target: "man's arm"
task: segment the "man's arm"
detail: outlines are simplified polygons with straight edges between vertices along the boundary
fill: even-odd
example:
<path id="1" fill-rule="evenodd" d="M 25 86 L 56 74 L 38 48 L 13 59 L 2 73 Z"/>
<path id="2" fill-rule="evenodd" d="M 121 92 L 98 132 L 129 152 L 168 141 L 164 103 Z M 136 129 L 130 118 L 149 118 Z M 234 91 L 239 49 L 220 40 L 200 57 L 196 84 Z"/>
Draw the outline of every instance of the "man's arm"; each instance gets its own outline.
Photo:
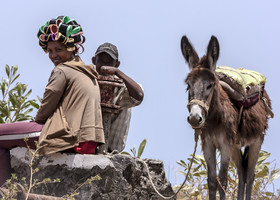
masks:
<path id="1" fill-rule="evenodd" d="M 142 89 L 134 80 L 129 77 L 124 73 L 122 71 L 115 67 L 107 66 L 102 66 L 100 69 L 101 72 L 107 74 L 115 75 L 122 79 L 123 79 L 124 82 L 128 90 L 130 96 L 137 100 L 141 102 L 143 100 L 144 94 L 143 90 Z"/>
<path id="2" fill-rule="evenodd" d="M 50 116 L 54 113 L 58 105 L 66 87 L 66 79 L 64 73 L 60 70 L 58 69 L 54 69 L 52 73 L 48 83 L 46 87 L 40 107 L 36 114 L 35 121 L 39 123 L 45 123 Z"/>

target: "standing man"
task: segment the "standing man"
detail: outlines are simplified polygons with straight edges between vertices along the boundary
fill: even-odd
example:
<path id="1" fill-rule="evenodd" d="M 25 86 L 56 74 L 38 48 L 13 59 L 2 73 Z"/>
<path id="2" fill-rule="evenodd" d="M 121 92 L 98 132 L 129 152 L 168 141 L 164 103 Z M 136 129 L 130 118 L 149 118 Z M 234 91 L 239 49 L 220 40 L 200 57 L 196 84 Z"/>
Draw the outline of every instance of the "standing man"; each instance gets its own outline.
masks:
<path id="1" fill-rule="evenodd" d="M 143 101 L 144 93 L 141 86 L 119 69 L 120 62 L 118 59 L 118 51 L 116 46 L 110 43 L 104 43 L 98 47 L 94 57 L 92 57 L 92 61 L 95 66 L 99 74 L 104 76 L 108 75 L 112 75 L 117 77 L 123 80 L 123 84 L 120 89 L 117 90 L 114 95 L 114 101 L 118 107 L 120 105 L 120 112 L 116 114 L 113 114 L 111 122 L 111 127 L 109 136 L 108 141 L 108 152 L 111 152 L 115 150 L 121 152 L 125 147 L 131 116 L 131 108 L 139 105 Z"/>

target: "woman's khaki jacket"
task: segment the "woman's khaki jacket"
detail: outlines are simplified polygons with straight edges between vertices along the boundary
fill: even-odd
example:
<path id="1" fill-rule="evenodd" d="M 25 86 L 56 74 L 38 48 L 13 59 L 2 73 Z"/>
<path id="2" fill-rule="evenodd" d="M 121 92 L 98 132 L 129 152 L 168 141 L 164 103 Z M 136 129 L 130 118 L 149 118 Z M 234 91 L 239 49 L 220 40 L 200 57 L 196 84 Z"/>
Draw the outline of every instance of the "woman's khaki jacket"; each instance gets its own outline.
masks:
<path id="1" fill-rule="evenodd" d="M 100 103 L 100 93 L 98 84 L 96 80 L 96 72 L 92 65 L 85 65 L 81 59 L 77 55 L 73 60 L 66 62 L 55 67 L 52 72 L 45 90 L 41 105 L 34 120 L 39 123 L 45 123 L 39 139 L 39 154 L 43 155 L 65 150 L 77 146 L 80 142 L 91 141 L 101 143 L 105 143 L 102 121 L 102 117 Z"/>

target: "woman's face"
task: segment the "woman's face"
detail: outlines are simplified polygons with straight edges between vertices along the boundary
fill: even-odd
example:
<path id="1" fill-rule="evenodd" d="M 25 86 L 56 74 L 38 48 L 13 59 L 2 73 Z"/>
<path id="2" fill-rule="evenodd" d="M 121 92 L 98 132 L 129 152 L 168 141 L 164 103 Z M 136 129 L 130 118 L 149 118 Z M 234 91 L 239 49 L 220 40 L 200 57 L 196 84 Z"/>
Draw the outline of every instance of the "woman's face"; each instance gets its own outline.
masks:
<path id="1" fill-rule="evenodd" d="M 57 65 L 65 62 L 71 60 L 73 53 L 73 51 L 67 51 L 67 48 L 61 42 L 57 41 L 50 41 L 49 40 L 47 49 L 49 56 L 50 59 L 54 64 L 56 67 Z"/>

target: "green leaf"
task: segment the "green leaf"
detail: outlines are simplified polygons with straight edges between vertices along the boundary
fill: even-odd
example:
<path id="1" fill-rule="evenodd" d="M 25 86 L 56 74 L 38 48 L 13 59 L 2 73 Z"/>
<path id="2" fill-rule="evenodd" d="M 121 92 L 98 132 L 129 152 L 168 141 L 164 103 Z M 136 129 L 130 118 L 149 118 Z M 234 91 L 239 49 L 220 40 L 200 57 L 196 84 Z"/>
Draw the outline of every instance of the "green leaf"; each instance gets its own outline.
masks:
<path id="1" fill-rule="evenodd" d="M 26 115 L 32 112 L 33 110 L 33 108 L 31 108 L 29 109 L 22 114 Z"/>
<path id="2" fill-rule="evenodd" d="M 136 150 L 134 146 L 131 150 L 130 148 L 130 150 L 135 158 L 136 156 Z"/>
<path id="3" fill-rule="evenodd" d="M 13 76 L 17 73 L 18 69 L 18 68 L 17 64 L 16 66 L 12 67 L 12 72 Z"/>
<path id="4" fill-rule="evenodd" d="M 15 96 L 13 96 L 15 95 L 10 92 L 9 95 L 9 100 L 12 104 L 13 108 L 15 108 L 17 104 L 17 100 Z"/>
<path id="5" fill-rule="evenodd" d="M 265 192 L 265 195 L 273 197 L 271 196 L 274 196 L 274 193 L 270 192 Z"/>
<path id="6" fill-rule="evenodd" d="M 260 164 L 267 159 L 270 155 L 271 154 L 265 151 L 260 151 L 260 156 L 259 154 L 258 162 L 256 163 Z"/>
<path id="7" fill-rule="evenodd" d="M 31 94 L 32 90 L 31 88 L 24 96 L 25 99 L 27 99 L 30 94 Z M 26 86 L 27 86 L 27 85 L 26 84 Z"/>
<path id="8" fill-rule="evenodd" d="M 7 76 L 8 78 L 10 75 L 10 69 L 9 65 L 6 64 L 5 68 Z"/>
<path id="9" fill-rule="evenodd" d="M 203 177 L 207 177 L 207 171 L 206 170 L 203 170 L 195 172 L 194 171 L 193 176 Z"/>
<path id="10" fill-rule="evenodd" d="M 193 168 L 193 170 L 191 171 L 195 172 L 199 170 L 202 165 L 203 164 L 198 165 L 197 167 Z"/>
<path id="11" fill-rule="evenodd" d="M 179 172 L 179 173 L 185 176 L 187 175 L 187 173 L 180 171 Z"/>
<path id="12" fill-rule="evenodd" d="M 272 170 L 271 175 L 269 182 L 270 183 L 276 179 L 280 177 L 279 173 L 278 175 L 279 169 L 274 169 L 276 170 Z"/>
<path id="13" fill-rule="evenodd" d="M 32 106 L 30 105 L 30 101 L 25 101 L 25 103 L 23 98 L 22 101 L 21 103 L 22 103 L 20 107 L 22 111 L 23 110 L 28 109 L 28 107 Z"/>
<path id="14" fill-rule="evenodd" d="M 35 100 L 31 101 L 29 101 L 30 105 L 37 109 L 39 109 L 39 105 L 35 102 Z"/>
<path id="15" fill-rule="evenodd" d="M 20 121 L 27 121 L 32 120 L 32 116 L 22 116 L 20 117 L 15 120 L 13 120 L 13 122 Z"/>
<path id="16" fill-rule="evenodd" d="M 129 155 L 131 155 L 127 152 L 122 152 L 119 154 Z"/>
<path id="17" fill-rule="evenodd" d="M 271 171 L 271 175 L 274 175 L 279 173 L 280 169 L 275 169 Z"/>
<path id="18" fill-rule="evenodd" d="M 21 88 L 22 94 L 24 94 L 27 88 L 27 84 L 21 84 L 22 90 Z"/>
<path id="19" fill-rule="evenodd" d="M 145 138 L 141 143 L 140 145 L 139 145 L 137 158 L 140 158 L 143 152 L 146 145 L 147 139 Z"/>
<path id="20" fill-rule="evenodd" d="M 11 84 L 15 82 L 14 81 L 21 75 L 19 74 L 14 78 L 13 79 L 11 82 Z"/>
<path id="21" fill-rule="evenodd" d="M 195 158 L 201 160 L 205 160 L 204 156 L 202 155 L 195 155 Z"/>
<path id="22" fill-rule="evenodd" d="M 4 121 L 2 117 L 0 115 L 0 123 L 4 123 Z"/>
<path id="23" fill-rule="evenodd" d="M 6 105 L 1 105 L 0 110 L 1 116 L 4 117 L 8 115 L 9 113 L 9 111 Z"/>
<path id="24" fill-rule="evenodd" d="M 11 123 L 12 122 L 10 118 L 11 117 L 7 117 L 6 121 L 4 122 L 7 123 Z"/>
<path id="25" fill-rule="evenodd" d="M 42 101 L 42 98 L 38 96 L 37 97 L 37 98 L 41 104 Z"/>
<path id="26" fill-rule="evenodd" d="M 17 94 L 18 96 L 22 96 L 22 84 L 20 83 L 16 86 L 17 90 Z"/>
<path id="27" fill-rule="evenodd" d="M 177 161 L 178 164 L 184 167 L 188 165 L 182 160 L 179 161 Z"/>
<path id="28" fill-rule="evenodd" d="M 192 158 L 190 158 L 186 159 L 190 162 L 192 162 L 195 164 L 200 164 L 198 163 L 200 162 L 195 159 L 192 161 Z M 192 155 L 191 154 L 191 156 L 192 156 Z"/>
<path id="29" fill-rule="evenodd" d="M 1 88 L 3 99 L 4 97 L 4 96 L 6 88 L 4 83 L 1 84 Z"/>
<path id="30" fill-rule="evenodd" d="M 255 174 L 255 178 L 267 178 L 268 174 L 269 174 L 269 170 L 267 166 L 264 166 L 263 169 Z"/>

